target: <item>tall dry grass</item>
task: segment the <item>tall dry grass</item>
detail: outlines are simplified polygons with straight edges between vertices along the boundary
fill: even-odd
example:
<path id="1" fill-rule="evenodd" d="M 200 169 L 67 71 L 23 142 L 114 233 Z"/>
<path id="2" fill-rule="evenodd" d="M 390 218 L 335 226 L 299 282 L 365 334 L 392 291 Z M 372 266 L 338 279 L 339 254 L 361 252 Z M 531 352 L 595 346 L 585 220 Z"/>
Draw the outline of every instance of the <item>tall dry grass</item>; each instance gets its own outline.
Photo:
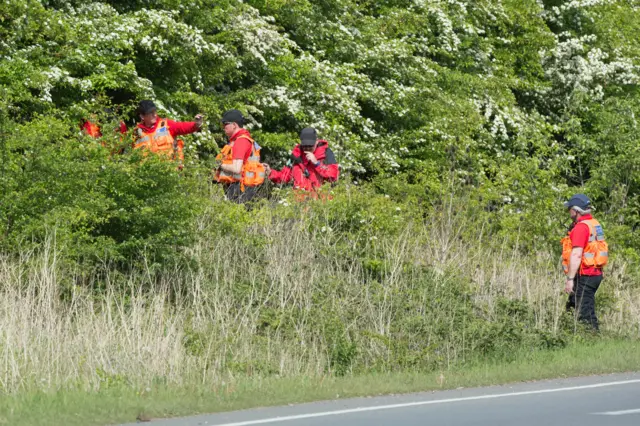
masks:
<path id="1" fill-rule="evenodd" d="M 242 238 L 212 240 L 204 237 L 185 254 L 192 260 L 158 272 L 144 266 L 126 274 L 108 269 L 96 274 L 89 285 L 77 286 L 79 273 L 60 261 L 54 240 L 50 238 L 40 251 L 0 257 L 0 389 L 8 393 L 65 387 L 95 389 L 116 384 L 145 387 L 155 383 L 217 385 L 238 375 L 320 375 L 341 371 L 447 365 L 486 351 L 486 339 L 500 336 L 501 328 L 492 329 L 506 320 L 500 301 L 523 301 L 533 318 L 525 324 L 553 335 L 562 332 L 565 296 L 561 295 L 562 279 L 555 256 L 548 253 L 523 254 L 485 241 L 493 237 L 479 232 L 474 240 L 460 237 L 465 223 L 447 221 L 446 214 L 421 223 L 407 223 L 396 236 L 381 238 L 364 254 L 359 241 L 333 236 L 318 226 L 311 230 L 302 219 L 273 219 L 268 226 L 257 224 Z M 640 327 L 640 291 L 629 283 L 623 262 L 611 265 L 601 293 L 608 307 L 601 319 L 604 329 L 637 335 Z M 263 245 L 257 251 L 247 236 L 260 236 Z M 380 261 L 373 267 L 366 261 L 368 257 Z"/>

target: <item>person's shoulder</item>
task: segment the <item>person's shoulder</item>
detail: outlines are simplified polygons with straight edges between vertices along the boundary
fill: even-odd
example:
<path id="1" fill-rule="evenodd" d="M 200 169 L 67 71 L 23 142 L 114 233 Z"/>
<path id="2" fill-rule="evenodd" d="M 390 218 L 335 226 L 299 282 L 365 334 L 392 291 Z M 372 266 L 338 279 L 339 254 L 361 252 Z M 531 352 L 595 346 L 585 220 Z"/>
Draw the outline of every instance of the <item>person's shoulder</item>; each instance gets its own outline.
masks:
<path id="1" fill-rule="evenodd" d="M 237 137 L 234 142 L 237 144 L 247 145 L 251 145 L 253 142 L 253 140 L 250 135 L 249 135 L 244 134 Z"/>
<path id="2" fill-rule="evenodd" d="M 601 222 L 594 217 L 593 216 L 588 220 L 591 222 L 597 224 L 601 224 Z"/>
<path id="3" fill-rule="evenodd" d="M 589 225 L 583 221 L 577 223 L 576 224 L 573 228 L 574 232 L 576 230 L 582 230 L 589 229 Z"/>
<path id="4" fill-rule="evenodd" d="M 325 160 L 326 164 L 330 165 L 331 164 L 337 164 L 337 163 L 334 152 L 328 147 L 327 147 L 325 151 Z"/>
<path id="5" fill-rule="evenodd" d="M 329 145 L 327 141 L 323 139 L 321 139 L 317 141 L 317 146 L 316 150 L 323 150 L 321 151 L 330 150 Z"/>
<path id="6" fill-rule="evenodd" d="M 571 231 L 570 235 L 573 236 L 577 236 L 583 234 L 588 234 L 590 231 L 589 225 L 583 221 L 579 222 L 577 222 Z"/>
<path id="7" fill-rule="evenodd" d="M 247 151 L 251 151 L 253 143 L 253 141 L 245 135 L 240 136 L 234 140 L 233 144 L 236 151 L 246 152 Z"/>
<path id="8" fill-rule="evenodd" d="M 250 135 L 246 135 L 240 135 L 236 140 L 236 142 L 242 143 L 251 144 L 254 142 L 252 137 Z"/>
<path id="9" fill-rule="evenodd" d="M 583 228 L 589 229 L 592 225 L 599 224 L 599 220 L 598 222 L 593 216 L 589 216 L 589 217 L 578 222 L 576 225 L 582 225 Z"/>
<path id="10" fill-rule="evenodd" d="M 147 133 L 152 133 L 155 129 L 157 125 L 157 123 L 151 128 L 145 126 L 143 122 L 137 122 L 134 128 L 138 134 Z"/>

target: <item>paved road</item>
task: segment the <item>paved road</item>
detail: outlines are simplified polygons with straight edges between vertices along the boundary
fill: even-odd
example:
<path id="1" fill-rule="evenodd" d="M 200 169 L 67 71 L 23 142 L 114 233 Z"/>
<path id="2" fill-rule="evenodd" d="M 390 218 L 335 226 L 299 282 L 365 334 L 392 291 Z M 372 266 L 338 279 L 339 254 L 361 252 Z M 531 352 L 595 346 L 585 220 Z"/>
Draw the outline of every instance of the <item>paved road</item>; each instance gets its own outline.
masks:
<path id="1" fill-rule="evenodd" d="M 255 425 L 298 426 L 344 425 L 349 426 L 463 426 L 594 426 L 598 425 L 615 426 L 640 426 L 640 373 L 623 374 L 537 382 L 504 386 L 414 394 L 399 396 L 354 399 L 322 402 L 283 407 L 266 408 L 177 419 L 155 421 L 147 424 L 153 426 L 251 426 Z"/>

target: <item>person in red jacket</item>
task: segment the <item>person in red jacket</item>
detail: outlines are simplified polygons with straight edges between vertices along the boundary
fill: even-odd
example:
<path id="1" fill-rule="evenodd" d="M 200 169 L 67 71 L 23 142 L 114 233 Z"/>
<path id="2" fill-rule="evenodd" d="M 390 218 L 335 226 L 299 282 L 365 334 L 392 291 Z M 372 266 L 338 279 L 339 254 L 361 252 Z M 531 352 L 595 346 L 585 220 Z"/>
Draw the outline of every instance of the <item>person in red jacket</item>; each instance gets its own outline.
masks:
<path id="1" fill-rule="evenodd" d="M 162 156 L 176 160 L 183 161 L 183 142 L 175 138 L 180 135 L 190 134 L 199 131 L 203 124 L 203 115 L 197 114 L 194 121 L 190 122 L 180 122 L 158 117 L 155 104 L 149 100 L 142 100 L 139 105 L 138 111 L 141 121 L 135 128 L 134 143 L 133 149 L 142 149 L 147 150 Z"/>
<path id="2" fill-rule="evenodd" d="M 326 140 L 318 139 L 316 130 L 312 128 L 304 128 L 300 134 L 300 143 L 294 147 L 289 164 L 279 171 L 271 169 L 268 164 L 264 165 L 269 179 L 274 183 L 285 184 L 293 181 L 294 189 L 299 190 L 299 199 L 312 198 L 318 198 L 320 189 L 325 182 L 337 182 L 339 175 L 339 168 L 334 155 Z"/>
<path id="3" fill-rule="evenodd" d="M 600 223 L 591 216 L 591 202 L 585 194 L 576 194 L 563 205 L 568 209 L 573 225 L 568 235 L 563 241 L 563 265 L 567 277 L 565 283 L 565 292 L 569 294 L 569 299 L 566 306 L 568 310 L 575 309 L 578 319 L 590 325 L 596 332 L 599 326 L 595 310 L 595 295 L 603 279 L 603 268 L 608 260 L 608 247 L 605 240 L 604 232 Z"/>

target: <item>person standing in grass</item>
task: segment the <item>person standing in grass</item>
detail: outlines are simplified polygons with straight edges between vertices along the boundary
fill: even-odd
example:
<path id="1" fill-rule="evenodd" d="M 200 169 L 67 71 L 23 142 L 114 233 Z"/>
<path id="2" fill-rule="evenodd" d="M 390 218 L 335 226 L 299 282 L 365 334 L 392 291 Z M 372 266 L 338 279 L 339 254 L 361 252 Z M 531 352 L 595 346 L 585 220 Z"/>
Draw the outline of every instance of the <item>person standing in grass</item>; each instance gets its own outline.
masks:
<path id="1" fill-rule="evenodd" d="M 240 110 L 232 109 L 224 113 L 221 120 L 224 132 L 228 141 L 216 158 L 219 163 L 215 176 L 216 181 L 224 185 L 225 193 L 228 200 L 238 203 L 246 203 L 255 198 L 258 193 L 258 187 L 265 181 L 265 169 L 260 160 L 260 147 L 253 139 L 249 131 L 243 127 L 245 119 Z"/>
<path id="2" fill-rule="evenodd" d="M 300 143 L 294 147 L 289 164 L 280 171 L 271 169 L 268 164 L 264 164 L 268 178 L 273 182 L 279 184 L 285 184 L 293 181 L 293 186 L 298 200 L 303 200 L 307 198 L 325 198 L 320 191 L 325 182 L 336 182 L 339 176 L 339 167 L 333 153 L 326 140 L 318 139 L 316 130 L 312 128 L 303 128 L 300 134 Z"/>
<path id="3" fill-rule="evenodd" d="M 597 332 L 599 328 L 595 310 L 595 295 L 603 279 L 603 267 L 608 263 L 608 248 L 602 226 L 591 214 L 591 202 L 585 194 L 576 194 L 563 205 L 568 209 L 573 225 L 568 234 L 562 241 L 563 249 L 562 258 L 564 271 L 567 276 L 564 291 L 569 294 L 567 309 L 575 309 L 578 319 L 588 324 Z"/>

